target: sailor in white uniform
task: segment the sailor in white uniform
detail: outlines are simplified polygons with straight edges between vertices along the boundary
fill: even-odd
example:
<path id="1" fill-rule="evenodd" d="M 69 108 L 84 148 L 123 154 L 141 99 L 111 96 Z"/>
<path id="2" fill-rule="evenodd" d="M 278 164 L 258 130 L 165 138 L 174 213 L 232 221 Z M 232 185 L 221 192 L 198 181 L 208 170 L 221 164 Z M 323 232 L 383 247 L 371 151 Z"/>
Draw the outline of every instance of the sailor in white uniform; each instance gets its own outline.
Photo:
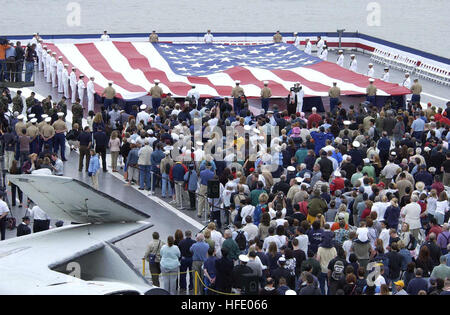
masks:
<path id="1" fill-rule="evenodd" d="M 51 83 L 52 82 L 51 79 L 51 61 L 52 57 L 51 50 L 47 50 L 46 62 L 47 74 L 47 83 Z"/>
<path id="2" fill-rule="evenodd" d="M 106 29 L 100 39 L 102 41 L 108 41 L 110 40 L 110 36 L 108 35 Z"/>
<path id="3" fill-rule="evenodd" d="M 40 39 L 36 47 L 36 51 L 38 58 L 38 71 L 43 71 L 42 56 L 43 58 L 43 41 L 44 40 Z"/>
<path id="4" fill-rule="evenodd" d="M 52 57 L 50 61 L 50 71 L 51 77 L 52 87 L 55 88 L 57 87 L 57 67 L 56 52 L 52 52 Z"/>
<path id="5" fill-rule="evenodd" d="M 38 37 L 37 33 L 33 33 L 33 37 L 30 41 L 30 45 L 36 44 L 37 47 L 38 41 Z"/>
<path id="6" fill-rule="evenodd" d="M 294 33 L 294 44 L 293 42 L 294 47 L 297 47 L 295 48 L 300 49 L 300 44 L 301 40 L 299 36 L 296 35 L 299 33 L 295 32 Z"/>
<path id="7" fill-rule="evenodd" d="M 390 75 L 389 70 L 389 68 L 387 67 L 384 68 L 384 73 L 381 79 L 382 81 L 389 82 Z"/>
<path id="8" fill-rule="evenodd" d="M 328 51 L 328 47 L 325 45 L 324 45 L 321 53 L 319 57 L 321 59 L 325 61 L 327 61 Z"/>
<path id="9" fill-rule="evenodd" d="M 337 65 L 342 66 L 340 67 L 344 67 L 344 63 L 345 59 L 343 52 L 343 50 L 339 50 L 338 53 L 339 55 L 337 61 Z"/>
<path id="10" fill-rule="evenodd" d="M 402 83 L 402 86 L 408 89 L 411 89 L 411 80 L 410 75 L 409 73 L 405 73 L 405 77 Z"/>
<path id="11" fill-rule="evenodd" d="M 61 56 L 58 57 L 57 67 L 58 91 L 58 93 L 63 93 L 63 79 L 62 74 L 64 67 L 63 61 L 63 57 Z"/>
<path id="12" fill-rule="evenodd" d="M 369 63 L 368 66 L 367 76 L 370 77 L 374 77 L 374 68 L 372 63 Z"/>
<path id="13" fill-rule="evenodd" d="M 189 90 L 187 94 L 187 98 L 191 99 L 193 96 L 195 99 L 195 101 L 198 106 L 198 101 L 200 97 L 200 94 L 197 89 L 196 91 L 196 87 L 195 85 L 191 85 L 191 90 Z"/>
<path id="14" fill-rule="evenodd" d="M 77 83 L 76 68 L 74 67 L 72 67 L 72 72 L 71 72 L 69 77 L 70 81 L 71 93 L 71 102 L 74 103 L 75 103 L 76 99 L 77 87 Z"/>
<path id="15" fill-rule="evenodd" d="M 357 72 L 357 62 L 356 57 L 353 53 L 350 57 L 351 57 L 351 60 L 349 70 L 354 71 L 352 72 Z"/>
<path id="16" fill-rule="evenodd" d="M 47 54 L 48 56 L 47 51 L 47 46 L 45 46 L 47 45 L 43 46 L 43 49 L 41 54 L 42 56 L 42 66 L 44 74 L 44 77 L 47 78 L 47 69 L 46 64 Z"/>
<path id="17" fill-rule="evenodd" d="M 142 110 L 138 113 L 136 119 L 138 124 L 139 123 L 142 121 L 143 121 L 145 126 L 146 126 L 150 118 L 150 114 L 146 112 L 147 106 L 146 104 L 142 104 L 140 107 L 140 110 Z"/>
<path id="18" fill-rule="evenodd" d="M 94 111 L 94 104 L 95 96 L 94 82 L 95 78 L 92 76 L 91 75 L 90 79 L 87 84 L 86 88 L 87 92 L 88 104 L 88 112 L 90 111 Z"/>
<path id="19" fill-rule="evenodd" d="M 319 58 L 322 53 L 323 47 L 325 44 L 324 40 L 320 37 L 322 36 L 318 36 L 317 43 L 316 42 L 317 50 L 317 55 Z"/>
<path id="20" fill-rule="evenodd" d="M 86 88 L 83 80 L 84 76 L 85 75 L 81 74 L 79 75 L 79 79 L 77 83 L 79 99 L 80 99 L 80 104 L 83 105 L 84 96 L 84 92 L 85 88 Z"/>
<path id="21" fill-rule="evenodd" d="M 62 81 L 64 96 L 67 98 L 65 99 L 69 99 L 69 76 L 68 69 L 69 65 L 67 64 L 65 64 L 62 73 Z"/>
<path id="22" fill-rule="evenodd" d="M 307 38 L 306 41 L 305 48 L 304 52 L 307 54 L 310 54 L 311 56 L 312 49 L 312 45 L 309 38 Z"/>
<path id="23" fill-rule="evenodd" d="M 297 82 L 296 84 L 297 86 L 296 90 L 297 90 L 296 94 L 297 98 L 297 104 L 296 113 L 300 113 L 302 112 L 304 95 L 304 91 L 302 86 L 300 82 Z"/>
<path id="24" fill-rule="evenodd" d="M 208 30 L 206 34 L 204 36 L 204 41 L 206 44 L 210 44 L 212 43 L 214 38 L 212 34 L 211 35 L 211 30 Z"/>

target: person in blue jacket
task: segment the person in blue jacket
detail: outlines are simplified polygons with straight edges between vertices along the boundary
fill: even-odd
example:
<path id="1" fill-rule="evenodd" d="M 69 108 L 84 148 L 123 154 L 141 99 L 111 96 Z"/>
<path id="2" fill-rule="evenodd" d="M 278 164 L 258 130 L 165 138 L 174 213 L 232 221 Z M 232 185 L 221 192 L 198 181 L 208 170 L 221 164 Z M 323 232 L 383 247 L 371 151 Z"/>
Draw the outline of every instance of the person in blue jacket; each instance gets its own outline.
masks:
<path id="1" fill-rule="evenodd" d="M 100 165 L 99 158 L 94 149 L 91 149 L 90 152 L 91 157 L 89 162 L 88 173 L 92 180 L 93 187 L 98 190 L 98 172 L 100 168 Z"/>
<path id="2" fill-rule="evenodd" d="M 334 136 L 330 133 L 326 133 L 324 127 L 320 127 L 319 132 L 313 130 L 310 134 L 314 141 L 315 145 L 315 154 L 318 155 L 320 151 L 326 144 L 326 140 L 330 139 L 328 140 L 334 141 Z"/>

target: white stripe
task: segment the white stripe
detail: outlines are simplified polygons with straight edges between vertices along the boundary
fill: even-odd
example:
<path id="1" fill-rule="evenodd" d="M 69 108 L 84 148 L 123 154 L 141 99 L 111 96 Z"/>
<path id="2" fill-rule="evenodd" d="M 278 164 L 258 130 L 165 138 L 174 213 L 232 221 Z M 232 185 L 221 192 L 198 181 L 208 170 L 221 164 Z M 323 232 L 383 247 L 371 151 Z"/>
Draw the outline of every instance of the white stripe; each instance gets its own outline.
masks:
<path id="1" fill-rule="evenodd" d="M 127 58 L 121 54 L 121 53 L 114 44 L 113 42 L 107 41 L 102 41 L 94 43 L 94 44 L 98 50 L 103 56 L 113 70 L 121 74 L 129 83 L 140 86 L 146 91 L 149 91 L 152 85 L 147 79 L 144 74 L 142 70 L 132 68 Z"/>
<path id="2" fill-rule="evenodd" d="M 175 74 L 167 62 L 159 53 L 154 47 L 153 44 L 146 42 L 138 42 L 136 43 L 132 43 L 139 53 L 147 58 L 151 66 L 165 72 L 168 80 L 173 83 L 182 82 L 190 85 L 192 84 L 186 77 L 181 75 Z M 208 85 L 202 84 L 195 84 L 197 89 L 201 95 L 211 95 L 215 96 L 219 94 L 214 88 Z M 170 91 L 174 96 L 179 96 L 184 97 L 187 95 L 177 95 L 166 86 L 162 83 L 159 83 L 161 87 L 166 93 Z"/>
<path id="3" fill-rule="evenodd" d="M 84 56 L 78 49 L 75 45 L 71 44 L 56 44 L 57 48 L 63 53 L 78 70 L 88 77 L 95 76 L 95 83 L 104 88 L 108 85 L 108 80 L 102 74 L 102 73 L 96 70 L 91 66 L 89 62 Z M 114 84 L 114 87 L 118 93 L 119 93 L 126 99 L 130 99 L 137 98 L 143 96 L 147 94 L 146 92 L 131 92 L 123 88 L 116 84 Z"/>
<path id="4" fill-rule="evenodd" d="M 422 93 L 422 94 L 435 99 L 441 100 L 446 102 L 450 100 L 450 99 L 447 99 L 437 96 L 423 92 Z"/>

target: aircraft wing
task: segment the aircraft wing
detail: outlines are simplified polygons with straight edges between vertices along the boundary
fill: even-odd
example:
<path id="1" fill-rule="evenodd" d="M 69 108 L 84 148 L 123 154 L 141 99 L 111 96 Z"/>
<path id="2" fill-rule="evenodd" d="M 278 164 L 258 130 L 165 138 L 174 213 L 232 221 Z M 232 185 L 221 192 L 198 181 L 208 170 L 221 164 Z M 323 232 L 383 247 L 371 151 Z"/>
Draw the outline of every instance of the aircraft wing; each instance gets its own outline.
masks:
<path id="1" fill-rule="evenodd" d="M 9 180 L 18 187 L 53 219 L 59 219 L 65 221 L 81 223 L 104 223 L 127 222 L 135 222 L 149 218 L 150 216 L 100 191 L 96 190 L 90 186 L 78 180 L 66 177 L 47 175 L 9 175 Z"/>

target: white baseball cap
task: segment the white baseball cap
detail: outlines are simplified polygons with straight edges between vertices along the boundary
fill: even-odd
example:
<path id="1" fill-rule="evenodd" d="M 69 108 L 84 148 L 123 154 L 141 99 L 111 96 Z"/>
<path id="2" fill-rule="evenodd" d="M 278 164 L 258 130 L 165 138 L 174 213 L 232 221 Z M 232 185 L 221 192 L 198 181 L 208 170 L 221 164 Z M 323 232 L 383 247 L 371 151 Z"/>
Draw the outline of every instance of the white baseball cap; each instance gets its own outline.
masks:
<path id="1" fill-rule="evenodd" d="M 140 109 L 144 110 L 148 107 L 147 106 L 146 104 L 142 104 L 140 107 Z"/>
<path id="2" fill-rule="evenodd" d="M 352 143 L 353 147 L 357 148 L 360 147 L 360 142 L 359 141 L 355 141 Z"/>

